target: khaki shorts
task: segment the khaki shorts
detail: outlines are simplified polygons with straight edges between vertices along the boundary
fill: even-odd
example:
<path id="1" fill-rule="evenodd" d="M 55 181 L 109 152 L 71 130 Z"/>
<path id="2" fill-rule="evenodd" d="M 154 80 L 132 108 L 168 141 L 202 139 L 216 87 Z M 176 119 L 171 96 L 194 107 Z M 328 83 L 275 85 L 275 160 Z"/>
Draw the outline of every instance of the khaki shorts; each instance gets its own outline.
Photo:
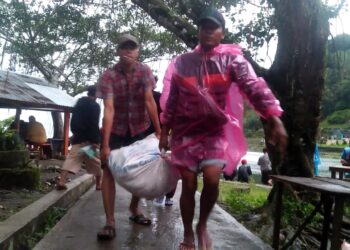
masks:
<path id="1" fill-rule="evenodd" d="M 78 151 L 85 146 L 90 144 L 88 143 L 82 143 L 80 144 L 76 144 L 72 145 L 70 152 L 67 157 L 63 164 L 62 169 L 70 172 L 74 174 L 75 174 L 82 168 L 82 164 L 85 163 L 85 168 L 89 174 L 93 174 L 95 176 L 101 176 L 101 162 L 99 157 L 90 158 L 86 155 Z"/>

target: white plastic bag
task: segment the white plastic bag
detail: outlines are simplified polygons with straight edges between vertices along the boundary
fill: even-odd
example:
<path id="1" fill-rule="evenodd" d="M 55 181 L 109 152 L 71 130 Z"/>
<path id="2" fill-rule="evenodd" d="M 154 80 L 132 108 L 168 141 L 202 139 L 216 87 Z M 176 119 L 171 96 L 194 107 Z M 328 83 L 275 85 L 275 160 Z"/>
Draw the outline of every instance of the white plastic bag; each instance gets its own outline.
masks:
<path id="1" fill-rule="evenodd" d="M 344 240 L 341 246 L 341 250 L 350 250 L 350 244 L 348 243 Z"/>
<path id="2" fill-rule="evenodd" d="M 136 142 L 128 146 L 112 151 L 109 157 L 109 167 L 116 181 L 123 187 L 134 195 L 142 198 L 151 199 L 161 196 L 171 191 L 175 186 L 179 177 L 178 171 L 168 163 L 166 159 L 162 158 L 158 148 L 159 140 L 152 134 L 144 139 Z"/>

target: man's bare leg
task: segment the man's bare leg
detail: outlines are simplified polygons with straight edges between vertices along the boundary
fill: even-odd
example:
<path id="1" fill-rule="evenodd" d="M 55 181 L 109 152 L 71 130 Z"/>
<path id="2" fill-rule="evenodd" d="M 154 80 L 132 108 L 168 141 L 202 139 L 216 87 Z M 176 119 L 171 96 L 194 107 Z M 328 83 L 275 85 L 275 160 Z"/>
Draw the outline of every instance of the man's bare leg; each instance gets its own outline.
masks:
<path id="1" fill-rule="evenodd" d="M 200 199 L 200 213 L 199 220 L 197 226 L 196 231 L 198 238 L 198 243 L 199 249 L 204 250 L 208 250 L 212 249 L 212 241 L 209 234 L 207 230 L 207 221 L 211 211 L 217 200 L 218 194 L 219 189 L 218 188 L 220 175 L 222 171 L 221 168 L 214 165 L 210 165 L 203 168 L 203 188 Z"/>
<path id="2" fill-rule="evenodd" d="M 67 176 L 69 172 L 66 170 L 61 170 L 60 176 L 58 182 L 57 181 L 57 186 L 64 187 L 65 185 Z"/>
<path id="3" fill-rule="evenodd" d="M 104 208 L 106 216 L 106 225 L 115 227 L 114 209 L 115 205 L 115 197 L 116 191 L 115 182 L 113 177 L 112 174 L 107 166 L 103 169 L 102 184 L 102 195 Z"/>
<path id="4" fill-rule="evenodd" d="M 192 226 L 194 216 L 195 200 L 195 194 L 197 187 L 197 174 L 186 169 L 181 169 L 182 185 L 182 191 L 180 199 L 180 206 L 182 219 L 184 227 L 184 238 L 183 242 L 180 246 L 180 249 L 194 249 L 194 232 Z"/>
<path id="5" fill-rule="evenodd" d="M 133 195 L 132 194 L 132 198 L 130 203 L 129 210 L 133 216 L 135 216 L 141 214 L 141 212 L 139 210 L 138 203 L 139 205 L 140 198 Z"/>
<path id="6" fill-rule="evenodd" d="M 101 190 L 102 183 L 101 182 L 101 176 L 95 176 L 96 188 L 96 190 Z"/>

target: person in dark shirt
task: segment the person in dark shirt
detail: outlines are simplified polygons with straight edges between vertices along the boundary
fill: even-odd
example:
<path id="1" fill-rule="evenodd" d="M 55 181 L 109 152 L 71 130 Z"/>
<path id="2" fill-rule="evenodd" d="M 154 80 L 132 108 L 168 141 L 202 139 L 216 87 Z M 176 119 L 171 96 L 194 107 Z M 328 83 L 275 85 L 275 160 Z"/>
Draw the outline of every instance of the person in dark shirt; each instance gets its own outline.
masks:
<path id="1" fill-rule="evenodd" d="M 96 190 L 101 190 L 101 163 L 98 149 L 100 142 L 100 133 L 99 126 L 100 108 L 96 101 L 96 86 L 89 86 L 87 96 L 79 98 L 73 109 L 71 123 L 71 130 L 73 134 L 72 141 L 72 147 L 62 167 L 60 178 L 57 183 L 56 188 L 58 190 L 64 190 L 68 188 L 65 184 L 68 173 L 76 174 L 81 168 L 82 163 L 84 162 L 88 173 L 93 174 L 96 179 Z"/>
<path id="2" fill-rule="evenodd" d="M 224 172 L 223 171 L 223 176 L 226 181 L 233 181 L 237 174 L 237 172 L 235 169 L 231 175 L 229 175 Z"/>
<path id="3" fill-rule="evenodd" d="M 249 178 L 252 174 L 251 168 L 248 164 L 247 166 L 247 162 L 244 158 L 241 162 L 242 164 L 238 169 L 238 175 L 237 180 L 240 182 L 244 182 L 248 183 L 249 182 Z"/>

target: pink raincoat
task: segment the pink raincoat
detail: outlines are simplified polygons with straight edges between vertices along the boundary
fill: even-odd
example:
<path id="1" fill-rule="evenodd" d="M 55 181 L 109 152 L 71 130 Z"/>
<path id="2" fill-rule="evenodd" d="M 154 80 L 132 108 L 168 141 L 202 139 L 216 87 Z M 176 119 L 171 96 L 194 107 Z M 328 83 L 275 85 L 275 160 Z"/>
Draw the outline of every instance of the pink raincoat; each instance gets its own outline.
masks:
<path id="1" fill-rule="evenodd" d="M 242 96 L 247 99 L 250 104 L 260 116 L 266 118 L 273 115 L 280 116 L 283 112 L 277 100 L 263 79 L 257 77 L 252 67 L 243 56 L 239 46 L 233 44 L 227 45 L 221 44 L 208 52 L 204 52 L 199 46 L 193 51 L 176 57 L 169 66 L 164 77 L 164 85 L 160 103 L 162 109 L 161 122 L 171 128 L 172 134 L 170 146 L 172 153 L 171 160 L 175 165 L 189 168 L 203 160 L 214 159 L 223 159 L 226 163 L 224 170 L 228 175 L 233 172 L 242 156 L 246 153 L 246 143 L 244 138 L 242 122 L 243 118 L 243 103 Z"/>

